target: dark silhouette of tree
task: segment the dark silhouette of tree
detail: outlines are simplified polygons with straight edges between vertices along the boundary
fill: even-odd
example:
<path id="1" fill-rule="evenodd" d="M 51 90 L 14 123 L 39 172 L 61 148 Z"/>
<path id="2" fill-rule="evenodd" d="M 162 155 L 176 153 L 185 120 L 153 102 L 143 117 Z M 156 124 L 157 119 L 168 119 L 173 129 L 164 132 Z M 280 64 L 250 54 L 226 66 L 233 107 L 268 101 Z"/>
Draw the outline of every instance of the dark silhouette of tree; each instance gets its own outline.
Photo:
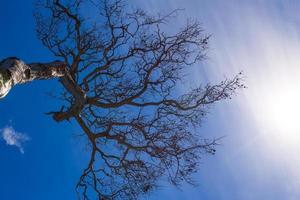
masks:
<path id="1" fill-rule="evenodd" d="M 42 42 L 61 61 L 50 64 L 27 65 L 15 58 L 10 58 L 13 63 L 23 63 L 22 80 L 29 80 L 58 77 L 64 89 L 62 96 L 65 102 L 58 111 L 50 112 L 55 121 L 75 120 L 79 124 L 88 140 L 90 151 L 90 159 L 79 180 L 76 187 L 79 199 L 135 199 L 152 191 L 158 184 L 158 179 L 162 178 L 177 186 L 182 182 L 193 183 L 192 176 L 198 169 L 199 160 L 204 153 L 214 154 L 215 150 L 216 140 L 203 139 L 197 133 L 197 129 L 200 125 L 207 112 L 208 106 L 218 101 L 231 97 L 238 88 L 243 87 L 240 81 L 239 75 L 215 85 L 207 85 L 195 88 L 184 94 L 180 93 L 176 87 L 183 79 L 188 67 L 204 59 L 209 37 L 204 34 L 201 25 L 196 21 L 191 20 L 175 34 L 168 33 L 162 28 L 177 14 L 176 10 L 166 15 L 151 16 L 142 10 L 131 10 L 127 8 L 123 0 L 103 0 L 99 1 L 79 0 L 66 1 L 52 0 L 46 0 L 38 3 L 35 14 L 37 35 Z M 14 67 L 21 68 L 18 64 L 14 64 L 2 70 L 6 80 L 11 80 L 14 76 L 10 69 Z M 40 66 L 44 73 L 34 73 L 33 66 Z M 47 76 L 36 76 L 31 78 L 30 74 L 47 74 Z"/>

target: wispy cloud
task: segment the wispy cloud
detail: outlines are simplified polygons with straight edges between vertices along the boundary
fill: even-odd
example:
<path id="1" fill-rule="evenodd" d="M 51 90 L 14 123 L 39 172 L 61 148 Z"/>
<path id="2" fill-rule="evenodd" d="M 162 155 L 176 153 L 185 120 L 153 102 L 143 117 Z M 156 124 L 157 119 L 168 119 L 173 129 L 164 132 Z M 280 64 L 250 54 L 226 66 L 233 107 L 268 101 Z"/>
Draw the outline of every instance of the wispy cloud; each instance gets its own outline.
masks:
<path id="1" fill-rule="evenodd" d="M 7 145 L 14 146 L 15 146 L 19 149 L 22 154 L 24 154 L 24 150 L 23 145 L 25 142 L 30 140 L 30 137 L 23 133 L 17 132 L 13 127 L 9 126 L 6 127 L 0 130 L 1 132 L 1 138 L 5 141 Z"/>

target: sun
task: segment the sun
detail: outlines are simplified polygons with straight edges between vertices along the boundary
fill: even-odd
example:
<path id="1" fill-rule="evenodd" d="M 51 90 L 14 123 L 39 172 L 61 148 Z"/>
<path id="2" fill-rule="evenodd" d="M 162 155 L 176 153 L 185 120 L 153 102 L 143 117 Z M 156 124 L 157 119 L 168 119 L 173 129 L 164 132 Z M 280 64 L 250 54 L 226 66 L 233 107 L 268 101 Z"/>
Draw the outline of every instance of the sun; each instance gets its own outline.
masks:
<path id="1" fill-rule="evenodd" d="M 277 81 L 269 82 L 269 87 L 267 89 L 260 88 L 261 91 L 260 94 L 255 101 L 256 106 L 255 107 L 256 117 L 261 129 L 270 133 L 275 137 L 280 138 L 284 141 L 293 142 L 300 141 L 300 80 L 295 81 L 287 80 L 283 81 L 279 79 Z"/>
<path id="2" fill-rule="evenodd" d="M 300 116 L 299 118 L 300 112 L 300 88 L 294 85 L 290 85 L 287 87 L 280 87 L 274 90 L 275 91 L 269 95 L 271 96 L 266 97 L 266 103 L 265 103 L 267 115 L 268 120 L 271 126 L 273 126 L 278 129 L 282 132 L 289 134 L 295 134 L 298 132 L 300 135 Z"/>

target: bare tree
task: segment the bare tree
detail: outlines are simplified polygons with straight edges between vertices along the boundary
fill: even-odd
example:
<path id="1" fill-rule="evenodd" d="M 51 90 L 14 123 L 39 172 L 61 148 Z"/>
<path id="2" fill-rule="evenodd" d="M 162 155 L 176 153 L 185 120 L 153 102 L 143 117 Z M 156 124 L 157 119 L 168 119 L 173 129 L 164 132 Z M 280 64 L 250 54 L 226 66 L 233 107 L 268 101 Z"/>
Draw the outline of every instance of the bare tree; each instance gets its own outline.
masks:
<path id="1" fill-rule="evenodd" d="M 78 123 L 87 137 L 90 149 L 90 159 L 76 186 L 79 199 L 135 199 L 153 190 L 158 184 L 158 179 L 162 178 L 177 186 L 182 182 L 193 183 L 191 175 L 197 171 L 200 157 L 205 153 L 214 154 L 215 150 L 216 140 L 203 139 L 197 134 L 197 130 L 207 112 L 208 106 L 218 101 L 229 98 L 238 88 L 243 87 L 240 81 L 239 75 L 229 80 L 225 80 L 218 84 L 194 88 L 185 94 L 181 94 L 176 87 L 184 77 L 188 67 L 195 64 L 204 58 L 209 37 L 204 34 L 201 27 L 197 21 L 190 20 L 177 33 L 167 33 L 163 27 L 167 25 L 169 20 L 176 15 L 177 10 L 165 15 L 152 16 L 140 9 L 134 10 L 127 8 L 123 0 L 102 0 L 98 1 L 86 0 L 61 1 L 57 0 L 46 0 L 39 3 L 35 14 L 38 37 L 47 48 L 62 62 L 58 62 L 62 73 L 51 73 L 57 69 L 57 65 L 42 64 L 38 65 L 48 69 L 45 78 L 58 77 L 64 89 L 62 96 L 65 102 L 58 111 L 50 112 L 56 122 L 68 120 L 73 120 Z M 25 71 L 33 65 L 24 65 L 28 66 L 24 71 L 25 77 L 19 82 L 24 82 L 38 78 L 27 78 Z M 10 72 L 6 77 L 12 77 Z M 93 12 L 93 16 L 88 15 Z"/>

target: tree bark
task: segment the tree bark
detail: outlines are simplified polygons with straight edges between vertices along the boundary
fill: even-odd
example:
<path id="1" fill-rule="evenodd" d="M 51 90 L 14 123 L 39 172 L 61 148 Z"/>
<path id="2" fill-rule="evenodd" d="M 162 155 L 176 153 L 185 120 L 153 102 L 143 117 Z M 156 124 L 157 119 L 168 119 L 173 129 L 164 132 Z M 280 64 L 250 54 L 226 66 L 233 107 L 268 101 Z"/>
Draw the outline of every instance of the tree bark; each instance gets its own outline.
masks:
<path id="1" fill-rule="evenodd" d="M 11 89 L 11 88 L 17 84 L 20 84 L 30 82 L 34 80 L 40 80 L 56 78 L 65 76 L 66 72 L 66 65 L 64 62 L 56 61 L 48 63 L 34 63 L 26 64 L 21 60 L 15 57 L 11 57 L 5 59 L 0 62 L 0 98 L 4 98 L 8 93 Z"/>

